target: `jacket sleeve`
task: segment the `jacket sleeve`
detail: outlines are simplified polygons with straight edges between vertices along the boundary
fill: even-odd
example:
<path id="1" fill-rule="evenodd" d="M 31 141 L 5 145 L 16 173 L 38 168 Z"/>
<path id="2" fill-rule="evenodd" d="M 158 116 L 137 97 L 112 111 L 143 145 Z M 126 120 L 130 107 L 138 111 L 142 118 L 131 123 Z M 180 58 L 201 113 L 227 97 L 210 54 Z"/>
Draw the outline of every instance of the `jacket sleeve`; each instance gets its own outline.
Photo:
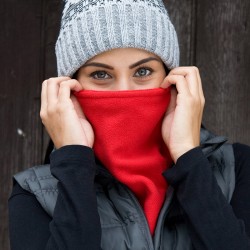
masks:
<path id="1" fill-rule="evenodd" d="M 100 249 L 101 231 L 100 222 L 97 208 L 96 195 L 94 187 L 95 167 L 95 162 L 93 152 L 90 148 L 82 146 L 75 145 L 73 146 L 66 146 L 59 149 L 52 153 L 51 158 L 51 173 L 59 180 L 58 185 L 59 194 L 52 219 L 44 212 L 34 195 L 22 190 L 20 186 L 16 183 L 9 201 L 10 238 L 11 250 L 34 249 L 34 250 L 57 249 L 63 250 L 70 249 L 94 249 L 92 250 Z"/>
<path id="2" fill-rule="evenodd" d="M 249 237 L 246 233 L 244 221 L 236 216 L 234 209 L 226 200 L 212 172 L 211 167 L 209 162 L 202 152 L 202 151 L 199 147 L 189 151 L 178 159 L 176 165 L 164 173 L 166 180 L 175 188 L 177 198 L 184 212 L 189 229 L 190 235 L 195 249 L 203 250 L 233 250 L 237 249 L 246 250 L 250 250 L 250 242 Z M 240 202 L 237 197 L 234 197 L 234 205 Z M 248 192 L 248 199 L 250 199 L 250 195 L 249 188 L 246 188 L 245 192 Z M 245 211 L 250 211 L 249 205 L 245 207 Z M 250 215 L 250 214 L 244 219 L 250 221 Z M 248 187 L 250 184 L 250 179 L 248 179 Z M 250 160 L 249 158 L 248 167 L 250 166 Z"/>

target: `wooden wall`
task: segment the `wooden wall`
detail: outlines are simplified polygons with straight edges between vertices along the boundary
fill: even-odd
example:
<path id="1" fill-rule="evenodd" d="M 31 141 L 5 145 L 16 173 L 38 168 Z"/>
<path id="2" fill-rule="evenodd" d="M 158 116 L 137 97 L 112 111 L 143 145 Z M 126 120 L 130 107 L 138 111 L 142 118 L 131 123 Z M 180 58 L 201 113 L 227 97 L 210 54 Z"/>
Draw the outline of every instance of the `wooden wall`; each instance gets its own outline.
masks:
<path id="1" fill-rule="evenodd" d="M 0 157 L 1 161 L 0 196 L 0 250 L 9 250 L 8 233 L 7 200 L 11 190 L 12 181 L 11 176 L 15 173 L 34 164 L 38 164 L 43 163 L 44 153 L 48 143 L 48 138 L 44 132 L 39 116 L 40 104 L 40 92 L 43 79 L 51 76 L 56 75 L 56 70 L 54 52 L 54 44 L 57 36 L 59 25 L 59 19 L 61 2 L 57 0 L 0 0 L 0 22 L 2 26 L 0 30 L 0 68 L 1 72 L 0 113 L 1 117 L 0 132 Z"/>
<path id="2" fill-rule="evenodd" d="M 9 250 L 8 233 L 7 200 L 11 190 L 11 176 L 15 173 L 32 165 L 42 163 L 48 142 L 48 138 L 41 124 L 39 116 L 41 82 L 46 78 L 56 75 L 54 48 L 55 41 L 58 33 L 61 4 L 61 0 L 0 0 L 0 7 L 0 70 L 1 74 L 0 109 L 1 120 L 0 127 L 0 154 L 1 164 L 0 187 L 0 249 Z M 250 0 L 206 0 L 202 1 L 192 0 L 165 0 L 169 13 L 178 33 L 181 52 L 181 65 L 195 65 L 199 67 L 202 78 L 206 101 L 203 123 L 214 132 L 228 136 L 230 140 L 250 144 L 250 107 L 249 103 L 250 85 Z"/>
<path id="3" fill-rule="evenodd" d="M 181 65 L 195 65 L 200 69 L 206 101 L 203 122 L 207 128 L 218 134 L 222 134 L 228 137 L 231 142 L 239 141 L 240 142 L 250 144 L 250 107 L 249 103 L 250 97 L 250 16 L 250 1 L 246 0 L 212 0 L 208 1 L 186 0 L 168 0 L 169 9 L 169 13 L 176 27 L 179 38 L 181 53 Z"/>

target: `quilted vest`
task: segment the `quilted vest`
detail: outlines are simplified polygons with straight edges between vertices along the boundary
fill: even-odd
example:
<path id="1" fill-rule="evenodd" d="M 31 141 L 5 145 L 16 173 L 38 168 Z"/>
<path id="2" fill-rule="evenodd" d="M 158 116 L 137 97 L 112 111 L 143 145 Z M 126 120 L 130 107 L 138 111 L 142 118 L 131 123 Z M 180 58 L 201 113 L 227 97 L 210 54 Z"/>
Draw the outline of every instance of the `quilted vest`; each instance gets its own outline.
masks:
<path id="1" fill-rule="evenodd" d="M 98 208 L 102 230 L 101 249 L 106 250 L 114 249 L 125 250 L 189 250 L 194 249 L 184 220 L 174 220 L 175 217 L 181 216 L 183 212 L 178 204 L 175 197 L 173 188 L 170 186 L 167 192 L 166 199 L 159 216 L 155 232 L 154 238 L 151 237 L 143 211 L 135 197 L 129 189 L 114 179 L 104 168 L 100 168 L 99 173 L 96 178 L 96 192 Z M 225 144 L 226 140 L 223 136 L 215 136 L 202 127 L 201 132 L 201 145 L 203 152 L 210 162 L 212 170 L 219 186 L 223 193 L 229 204 L 235 187 L 235 168 L 233 148 L 231 144 Z M 42 165 L 33 167 L 15 175 L 14 178 L 20 185 L 24 189 L 34 194 L 45 211 L 52 217 L 57 199 L 58 191 L 57 186 L 58 180 L 50 174 L 50 165 Z"/>

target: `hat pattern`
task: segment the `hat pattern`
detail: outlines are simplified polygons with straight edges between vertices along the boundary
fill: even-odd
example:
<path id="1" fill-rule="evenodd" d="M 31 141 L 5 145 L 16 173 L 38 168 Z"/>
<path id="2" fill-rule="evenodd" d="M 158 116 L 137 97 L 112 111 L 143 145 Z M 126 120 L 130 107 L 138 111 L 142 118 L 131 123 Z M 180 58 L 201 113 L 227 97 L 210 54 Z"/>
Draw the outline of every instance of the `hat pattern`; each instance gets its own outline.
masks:
<path id="1" fill-rule="evenodd" d="M 127 48 L 129 47 L 143 49 L 158 55 L 169 69 L 177 67 L 179 63 L 179 49 L 177 37 L 175 30 L 169 18 L 166 8 L 161 0 L 65 0 L 65 4 L 62 16 L 60 33 L 56 45 L 57 67 L 59 76 L 71 76 L 88 60 L 92 57 L 100 53 L 116 48 Z"/>

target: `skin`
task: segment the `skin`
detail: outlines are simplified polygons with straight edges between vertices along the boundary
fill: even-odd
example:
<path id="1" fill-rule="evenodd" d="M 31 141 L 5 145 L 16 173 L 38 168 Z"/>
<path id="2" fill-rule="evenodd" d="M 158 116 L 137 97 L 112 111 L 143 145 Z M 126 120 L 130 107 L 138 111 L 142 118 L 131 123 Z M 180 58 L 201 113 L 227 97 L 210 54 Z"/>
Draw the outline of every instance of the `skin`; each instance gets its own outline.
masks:
<path id="1" fill-rule="evenodd" d="M 114 91 L 147 89 L 158 88 L 167 88 L 172 85 L 176 86 L 171 91 L 171 101 L 162 124 L 162 137 L 168 148 L 174 162 L 176 162 L 180 156 L 199 145 L 200 141 L 200 129 L 203 110 L 205 102 L 199 70 L 195 67 L 179 67 L 172 70 L 166 74 L 162 61 L 158 56 L 143 50 L 132 48 L 121 48 L 108 51 L 93 57 L 82 66 L 77 73 L 75 80 L 68 77 L 58 77 L 45 80 L 42 85 L 40 117 L 57 149 L 67 145 L 81 145 L 92 147 L 94 142 L 94 134 L 91 125 L 86 119 L 75 97 L 71 95 L 71 91 L 90 90 L 97 90 L 101 91 L 110 90 Z"/>

